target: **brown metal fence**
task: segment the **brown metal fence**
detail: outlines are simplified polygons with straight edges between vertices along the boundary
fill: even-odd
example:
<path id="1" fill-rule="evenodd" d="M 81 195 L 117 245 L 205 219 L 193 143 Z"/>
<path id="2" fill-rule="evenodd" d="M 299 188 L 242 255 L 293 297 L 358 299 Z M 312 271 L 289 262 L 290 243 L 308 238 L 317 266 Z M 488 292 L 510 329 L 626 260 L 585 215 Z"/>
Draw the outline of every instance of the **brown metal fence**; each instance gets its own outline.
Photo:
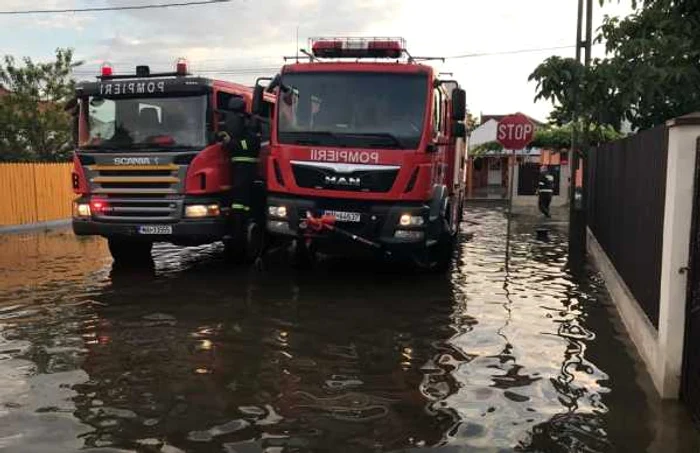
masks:
<path id="1" fill-rule="evenodd" d="M 71 201 L 75 196 L 72 191 L 71 184 L 71 175 L 72 163 L 3 163 L 0 167 L 0 225 L 13 225 L 48 221 L 69 218 L 71 217 Z"/>
<path id="2" fill-rule="evenodd" d="M 653 324 L 658 327 L 661 265 L 668 143 L 668 132 L 664 125 L 621 140 L 606 144 L 592 151 L 589 160 L 589 200 L 588 207 L 589 227 Z"/>

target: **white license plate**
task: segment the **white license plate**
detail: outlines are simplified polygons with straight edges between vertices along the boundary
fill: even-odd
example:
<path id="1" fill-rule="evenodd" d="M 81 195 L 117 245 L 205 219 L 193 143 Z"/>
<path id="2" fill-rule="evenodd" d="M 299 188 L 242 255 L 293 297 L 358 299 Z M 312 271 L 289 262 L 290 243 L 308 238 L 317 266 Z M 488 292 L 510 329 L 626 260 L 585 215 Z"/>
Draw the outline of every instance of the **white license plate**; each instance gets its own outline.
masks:
<path id="1" fill-rule="evenodd" d="M 172 226 L 168 225 L 142 225 L 138 227 L 138 233 L 144 235 L 167 235 L 172 234 Z"/>
<path id="2" fill-rule="evenodd" d="M 334 211 L 324 211 L 324 215 L 334 216 L 338 222 L 361 222 L 361 214 L 356 212 Z"/>

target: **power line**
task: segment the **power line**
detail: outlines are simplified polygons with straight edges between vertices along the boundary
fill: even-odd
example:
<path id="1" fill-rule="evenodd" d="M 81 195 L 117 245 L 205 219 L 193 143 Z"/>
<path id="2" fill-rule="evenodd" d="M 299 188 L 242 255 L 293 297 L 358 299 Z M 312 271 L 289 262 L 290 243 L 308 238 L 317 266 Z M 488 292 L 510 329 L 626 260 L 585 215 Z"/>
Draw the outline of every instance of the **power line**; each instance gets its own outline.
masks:
<path id="1" fill-rule="evenodd" d="M 195 0 L 188 1 L 168 3 L 145 5 L 118 6 L 108 7 L 93 7 L 74 9 L 33 10 L 9 11 L 0 11 L 0 15 L 16 15 L 39 14 L 69 13 L 92 12 L 116 11 L 133 10 L 141 10 L 161 8 L 192 6 L 228 2 L 231 0 Z"/>
<path id="2" fill-rule="evenodd" d="M 277 66 L 230 67 L 232 66 L 217 68 L 208 67 L 203 67 L 199 69 L 193 68 L 196 74 L 242 75 L 259 74 L 277 71 L 281 68 L 281 64 Z M 446 59 L 459 59 L 506 55 L 541 52 L 574 48 L 575 46 L 564 46 L 559 46 L 534 48 L 505 51 L 474 53 L 457 55 L 446 57 Z M 73 72 L 74 75 L 81 76 L 89 76 L 94 75 L 99 71 L 93 72 L 83 68 Z M 202 62 L 206 61 L 210 62 L 223 61 L 223 59 L 220 60 L 213 59 L 209 60 L 202 60 Z"/>
<path id="3" fill-rule="evenodd" d="M 494 52 L 474 53 L 451 56 L 445 59 L 455 59 L 470 58 L 490 56 L 501 55 L 507 55 L 523 53 L 530 53 L 543 51 L 547 51 L 567 49 L 574 48 L 575 46 L 570 45 L 566 46 L 558 46 L 543 48 L 539 48 L 521 49 L 515 50 Z"/>
<path id="4" fill-rule="evenodd" d="M 232 75 L 241 74 L 257 74 L 263 72 L 268 72 L 280 70 L 280 66 L 274 66 L 264 67 L 241 68 L 232 68 L 210 69 L 203 69 L 199 70 L 195 68 L 192 68 L 194 74 L 234 74 Z M 83 69 L 74 71 L 73 70 L 73 75 L 88 76 L 99 74 L 99 70 L 93 71 Z"/>
<path id="5" fill-rule="evenodd" d="M 454 59 L 469 58 L 482 57 L 503 55 L 507 55 L 527 53 L 531 53 L 549 51 L 568 49 L 572 49 L 576 47 L 575 45 L 564 45 L 560 46 L 546 47 L 536 48 L 522 49 L 506 51 L 487 52 L 481 53 L 474 53 L 458 55 L 446 57 L 444 58 L 448 59 Z M 602 45 L 602 43 L 598 43 L 595 45 Z"/>

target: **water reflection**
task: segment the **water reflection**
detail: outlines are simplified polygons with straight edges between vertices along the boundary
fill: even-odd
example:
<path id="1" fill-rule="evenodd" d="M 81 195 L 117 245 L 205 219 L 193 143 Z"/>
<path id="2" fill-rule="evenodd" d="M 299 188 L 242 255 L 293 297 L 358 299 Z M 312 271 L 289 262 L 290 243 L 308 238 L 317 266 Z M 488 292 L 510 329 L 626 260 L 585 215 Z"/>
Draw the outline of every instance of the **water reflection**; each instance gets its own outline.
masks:
<path id="1" fill-rule="evenodd" d="M 434 278 L 406 281 L 402 275 L 383 272 L 379 277 L 362 267 L 367 263 L 336 263 L 334 268 L 306 274 L 240 272 L 234 274 L 214 261 L 210 267 L 192 268 L 174 275 L 112 269 L 112 283 L 97 296 L 99 323 L 82 366 L 91 380 L 76 386 L 76 415 L 93 429 L 83 437 L 87 446 L 113 446 L 132 449 L 145 439 L 159 439 L 189 451 L 215 451 L 225 444 L 255 441 L 261 446 L 298 447 L 328 450 L 337 445 L 388 449 L 439 444 L 456 419 L 454 413 L 432 405 L 433 401 L 454 392 L 457 386 L 443 358 L 450 354 L 456 362 L 465 358 L 443 341 L 454 334 L 452 284 L 448 278 Z M 425 365 L 434 362 L 439 372 L 429 374 Z M 435 359 L 435 345 L 442 349 L 441 358 Z"/>
<path id="2" fill-rule="evenodd" d="M 502 211 L 474 207 L 462 232 L 457 266 L 448 277 L 413 276 L 366 261 L 327 261 L 312 272 L 294 273 L 282 259 L 271 257 L 264 272 L 229 268 L 217 246 L 182 249 L 157 246 L 152 264 L 138 270 L 112 267 L 98 239 L 61 251 L 66 236 L 42 237 L 46 256 L 30 258 L 24 270 L 14 272 L 0 294 L 0 449 L 11 451 L 140 451 L 183 452 L 405 451 L 409 450 L 567 452 L 643 451 L 651 445 L 672 445 L 694 451 L 698 440 L 680 416 L 674 421 L 677 431 L 663 429 L 664 414 L 640 385 L 645 378 L 620 329 L 610 317 L 610 305 L 600 281 L 592 274 L 574 275 L 566 268 L 565 232 L 553 229 L 548 242 L 536 241 L 533 221 L 523 216 L 515 222 L 510 267 L 504 268 L 504 227 Z M 62 253 L 80 268 L 63 271 Z M 56 264 L 42 274 L 36 268 Z"/>

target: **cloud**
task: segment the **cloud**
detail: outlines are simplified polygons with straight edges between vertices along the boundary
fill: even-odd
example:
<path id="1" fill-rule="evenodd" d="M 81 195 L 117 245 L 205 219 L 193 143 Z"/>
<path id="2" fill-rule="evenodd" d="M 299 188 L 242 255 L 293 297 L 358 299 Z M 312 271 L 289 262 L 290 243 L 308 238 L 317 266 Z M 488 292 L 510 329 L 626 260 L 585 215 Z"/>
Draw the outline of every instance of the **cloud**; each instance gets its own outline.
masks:
<path id="1" fill-rule="evenodd" d="M 68 30 L 83 31 L 91 23 L 95 21 L 95 17 L 88 15 L 74 15 L 62 14 L 51 18 L 42 18 L 36 19 L 36 26 L 44 28 L 63 29 Z"/>
<path id="2" fill-rule="evenodd" d="M 113 22 L 117 29 L 112 36 L 100 43 L 95 50 L 96 54 L 102 53 L 115 60 L 132 60 L 141 55 L 163 60 L 185 55 L 198 61 L 262 58 L 279 62 L 282 53 L 295 53 L 297 25 L 303 36 L 328 33 L 332 34 L 363 31 L 374 22 L 388 18 L 401 2 L 397 0 L 382 2 L 342 2 L 323 0 L 270 0 L 262 2 L 234 0 L 228 3 L 194 7 L 139 11 L 126 11 L 119 14 L 119 19 Z M 120 5 L 121 1 L 109 0 L 109 4 Z M 144 4 L 149 2 L 140 1 L 133 4 Z"/>
<path id="3" fill-rule="evenodd" d="M 361 0 L 233 0 L 229 2 L 202 6 L 55 16 L 22 18 L 22 26 L 0 19 L 0 27 L 11 23 L 12 38 L 19 41 L 10 46 L 13 52 L 25 52 L 22 42 L 50 26 L 61 29 L 43 43 L 42 54 L 51 53 L 56 46 L 75 46 L 77 57 L 87 62 L 79 75 L 84 76 L 97 73 L 98 65 L 105 60 L 112 61 L 117 71 L 131 71 L 137 64 L 149 64 L 153 70 L 169 70 L 178 57 L 188 57 L 194 72 L 203 71 L 208 75 L 250 84 L 258 75 L 272 75 L 283 64 L 281 56 L 295 54 L 297 26 L 302 46 L 306 47 L 306 38 L 312 36 L 405 36 L 412 54 L 443 56 L 574 44 L 576 21 L 576 2 L 557 0 L 490 0 L 486 3 L 470 0 Z M 534 104 L 535 86 L 527 81 L 528 76 L 540 62 L 553 53 L 572 57 L 572 49 L 559 52 L 546 51 L 534 53 L 459 59 L 433 65 L 441 71 L 453 72 L 467 91 L 469 105 L 472 112 L 499 113 L 522 111 L 540 119 L 545 119 L 552 106 L 545 102 Z M 94 0 L 41 0 L 32 2 L 32 8 L 95 6 Z M 603 13 L 625 14 L 630 11 L 629 5 L 612 2 L 601 9 L 596 4 L 596 24 L 600 23 Z M 115 6 L 153 4 L 152 0 L 100 0 L 99 6 Z M 27 0 L 10 0 L 4 8 L 27 9 Z"/>
<path id="4" fill-rule="evenodd" d="M 78 31 L 84 30 L 86 26 L 94 20 L 95 16 L 89 14 L 77 13 L 61 13 L 59 14 L 45 14 L 27 15 L 7 16 L 6 21 L 12 21 L 12 25 L 19 28 L 24 27 L 30 28 L 51 29 L 64 29 Z M 3 11 L 23 11 L 41 9 L 39 10 L 71 9 L 80 8 L 80 3 L 76 0 L 50 0 L 39 2 L 29 2 L 25 0 L 5 0 L 0 7 Z"/>

